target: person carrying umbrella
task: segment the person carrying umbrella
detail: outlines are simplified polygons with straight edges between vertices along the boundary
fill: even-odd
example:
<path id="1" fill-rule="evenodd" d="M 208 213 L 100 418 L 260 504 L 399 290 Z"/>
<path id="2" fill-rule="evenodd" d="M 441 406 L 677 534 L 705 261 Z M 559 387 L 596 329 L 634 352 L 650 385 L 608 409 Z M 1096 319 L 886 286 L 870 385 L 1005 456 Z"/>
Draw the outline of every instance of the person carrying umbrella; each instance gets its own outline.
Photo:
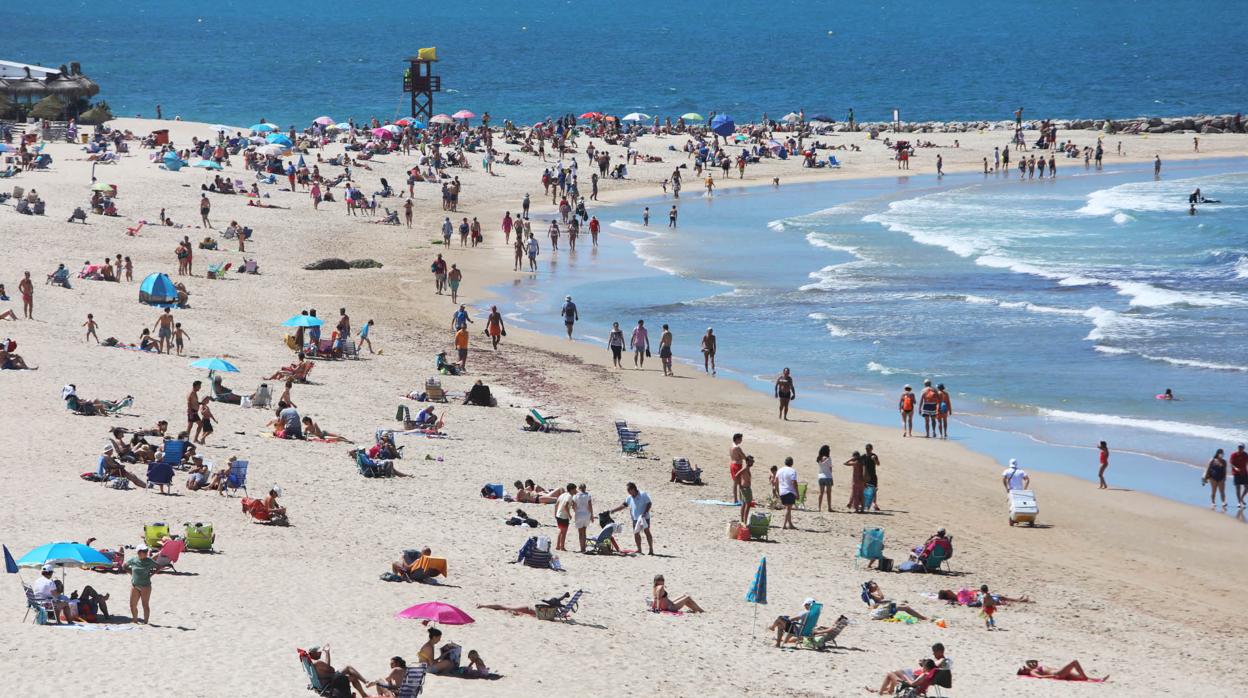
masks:
<path id="1" fill-rule="evenodd" d="M 141 622 L 148 625 L 150 613 L 151 578 L 157 567 L 157 563 L 149 556 L 149 548 L 141 545 L 136 552 L 136 556 L 126 561 L 124 567 L 131 575 L 130 611 L 133 622 Z M 138 607 L 140 600 L 143 608 L 143 616 L 142 621 L 138 621 Z"/>

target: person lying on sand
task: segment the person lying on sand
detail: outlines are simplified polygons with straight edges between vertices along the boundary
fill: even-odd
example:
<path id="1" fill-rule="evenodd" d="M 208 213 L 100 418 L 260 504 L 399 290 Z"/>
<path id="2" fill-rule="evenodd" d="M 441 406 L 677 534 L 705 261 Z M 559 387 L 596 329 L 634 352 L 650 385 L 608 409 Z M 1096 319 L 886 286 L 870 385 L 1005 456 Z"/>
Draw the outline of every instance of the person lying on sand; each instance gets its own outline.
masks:
<path id="1" fill-rule="evenodd" d="M 653 595 L 651 607 L 653 611 L 679 612 L 686 609 L 692 613 L 700 613 L 705 611 L 687 594 L 673 599 L 669 596 L 665 584 L 665 579 L 663 575 L 655 575 L 653 582 Z"/>
<path id="2" fill-rule="evenodd" d="M 868 581 L 863 586 L 864 599 L 872 610 L 872 617 L 878 620 L 891 618 L 898 612 L 904 612 L 920 620 L 928 619 L 908 605 L 899 604 L 892 600 L 885 597 L 877 583 L 873 581 Z"/>
<path id="3" fill-rule="evenodd" d="M 1067 681 L 1084 681 L 1103 682 L 1108 680 L 1108 675 L 1101 678 L 1090 677 L 1086 674 L 1078 660 L 1071 661 L 1059 670 L 1054 671 L 1045 668 L 1036 660 L 1026 660 L 1016 673 L 1021 676 L 1029 676 L 1039 678 L 1048 678 Z"/>
<path id="4" fill-rule="evenodd" d="M 515 615 L 525 615 L 537 617 L 537 607 L 552 608 L 557 608 L 561 607 L 566 599 L 571 596 L 570 592 L 565 592 L 562 596 L 549 598 L 538 602 L 532 606 L 509 606 L 498 604 L 478 604 L 476 608 L 506 611 Z"/>
<path id="5" fill-rule="evenodd" d="M 267 203 L 265 202 L 253 200 L 249 200 L 246 206 L 253 207 L 271 209 L 282 209 L 289 210 L 290 207 L 281 206 Z"/>
<path id="6" fill-rule="evenodd" d="M 38 370 L 38 367 L 29 366 L 21 356 L 8 350 L 0 345 L 0 370 Z"/>
<path id="7" fill-rule="evenodd" d="M 937 598 L 952 604 L 959 604 L 973 607 L 981 605 L 976 599 L 976 593 L 966 588 L 962 588 L 956 593 L 951 590 L 941 590 L 937 592 Z M 992 595 L 998 605 L 1003 605 L 1013 603 L 1034 603 L 1026 595 L 1015 598 L 997 594 Z"/>
<path id="8" fill-rule="evenodd" d="M 324 441 L 335 442 L 343 442 L 353 444 L 353 442 L 341 435 L 323 430 L 318 424 L 309 417 L 304 416 L 302 420 L 304 434 L 308 437 L 318 438 Z"/>

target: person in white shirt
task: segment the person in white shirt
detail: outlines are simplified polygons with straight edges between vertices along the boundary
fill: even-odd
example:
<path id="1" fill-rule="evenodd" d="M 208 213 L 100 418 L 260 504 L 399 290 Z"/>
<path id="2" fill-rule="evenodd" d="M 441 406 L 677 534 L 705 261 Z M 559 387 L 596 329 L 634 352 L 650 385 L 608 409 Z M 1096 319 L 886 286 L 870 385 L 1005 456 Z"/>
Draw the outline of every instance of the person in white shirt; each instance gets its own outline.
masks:
<path id="1" fill-rule="evenodd" d="M 1030 478 L 1026 471 L 1019 467 L 1016 459 L 1009 460 L 1009 466 L 1003 473 L 1003 484 L 1007 492 L 1014 490 L 1026 490 L 1030 489 Z"/>
<path id="2" fill-rule="evenodd" d="M 66 622 L 71 623 L 76 620 L 76 616 L 71 605 L 66 602 L 57 587 L 56 581 L 52 578 L 55 567 L 51 564 L 46 564 L 42 566 L 40 578 L 32 585 L 33 596 L 36 601 L 53 604 L 55 624 L 60 624 L 61 615 L 64 614 Z"/>
<path id="3" fill-rule="evenodd" d="M 652 502 L 648 494 L 639 490 L 635 483 L 630 482 L 625 486 L 628 496 L 621 506 L 612 509 L 607 513 L 615 513 L 628 508 L 633 524 L 634 539 L 640 553 L 642 533 L 645 535 L 649 548 L 649 555 L 654 555 L 650 521 L 651 516 Z"/>
<path id="4" fill-rule="evenodd" d="M 556 551 L 567 551 L 565 546 L 567 533 L 573 514 L 573 498 L 577 491 L 576 484 L 568 483 L 563 493 L 559 495 L 555 505 L 555 517 L 559 532 L 556 544 Z"/>
<path id="5" fill-rule="evenodd" d="M 778 488 L 781 503 L 785 509 L 785 517 L 782 529 L 796 529 L 792 521 L 792 512 L 793 506 L 796 502 L 798 489 L 797 473 L 793 466 L 793 457 L 786 457 L 784 466 L 777 471 Z"/>
<path id="6" fill-rule="evenodd" d="M 578 488 L 573 497 L 574 519 L 574 524 L 578 531 L 580 551 L 585 552 L 586 546 L 587 528 L 593 517 L 593 504 L 591 495 L 588 493 L 586 485 L 582 483 Z"/>

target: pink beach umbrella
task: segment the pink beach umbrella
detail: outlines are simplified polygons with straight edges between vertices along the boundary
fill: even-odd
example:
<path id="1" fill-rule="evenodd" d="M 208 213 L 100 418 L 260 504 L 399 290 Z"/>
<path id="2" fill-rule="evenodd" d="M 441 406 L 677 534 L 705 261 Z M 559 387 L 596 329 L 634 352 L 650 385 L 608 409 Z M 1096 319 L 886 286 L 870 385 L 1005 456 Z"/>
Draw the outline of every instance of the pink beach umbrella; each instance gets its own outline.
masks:
<path id="1" fill-rule="evenodd" d="M 322 126 L 327 126 L 332 125 L 336 122 L 329 116 L 320 116 L 314 120 L 314 124 L 315 123 Z"/>
<path id="2" fill-rule="evenodd" d="M 468 110 L 459 110 L 451 116 L 455 119 L 469 119 L 476 118 L 476 114 Z"/>
<path id="3" fill-rule="evenodd" d="M 390 131 L 384 128 L 376 128 L 372 129 L 372 133 L 375 138 L 382 139 L 389 139 L 392 137 Z"/>
<path id="4" fill-rule="evenodd" d="M 444 114 L 438 114 L 430 119 L 430 123 L 437 124 L 453 124 L 454 120 L 451 116 Z"/>
<path id="5" fill-rule="evenodd" d="M 468 614 L 454 606 L 440 602 L 427 602 L 412 606 L 396 614 L 397 618 L 415 619 L 432 621 L 446 625 L 461 625 L 470 624 L 476 622 Z"/>

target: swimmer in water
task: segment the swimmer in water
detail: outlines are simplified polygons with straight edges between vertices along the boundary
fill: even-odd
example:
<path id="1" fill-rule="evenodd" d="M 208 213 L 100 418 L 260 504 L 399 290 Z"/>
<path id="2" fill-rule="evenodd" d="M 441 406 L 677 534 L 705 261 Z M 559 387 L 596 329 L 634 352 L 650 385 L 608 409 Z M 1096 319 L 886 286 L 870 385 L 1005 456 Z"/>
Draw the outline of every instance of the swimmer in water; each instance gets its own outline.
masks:
<path id="1" fill-rule="evenodd" d="M 1167 388 L 1162 395 L 1158 396 L 1159 399 L 1168 400 L 1173 400 L 1175 399 L 1171 388 Z"/>

